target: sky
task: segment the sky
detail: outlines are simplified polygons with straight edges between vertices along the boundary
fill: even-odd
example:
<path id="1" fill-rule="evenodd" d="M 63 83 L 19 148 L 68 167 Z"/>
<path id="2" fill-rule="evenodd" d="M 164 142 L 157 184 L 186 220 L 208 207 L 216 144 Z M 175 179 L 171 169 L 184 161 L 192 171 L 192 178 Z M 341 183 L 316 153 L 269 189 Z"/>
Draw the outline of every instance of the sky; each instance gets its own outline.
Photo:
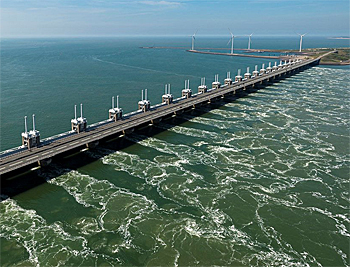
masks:
<path id="1" fill-rule="evenodd" d="M 350 12 L 349 0 L 229 0 L 143 0 L 139 1 L 135 0 L 1 0 L 0 20 L 1 24 L 0 33 L 2 38 L 11 37 L 49 37 L 112 36 L 188 36 L 197 31 L 202 35 L 227 35 L 228 27 L 236 35 L 254 33 L 254 35 L 272 36 L 277 35 L 294 35 L 298 33 L 305 33 L 309 35 L 330 36 L 349 36 Z"/>

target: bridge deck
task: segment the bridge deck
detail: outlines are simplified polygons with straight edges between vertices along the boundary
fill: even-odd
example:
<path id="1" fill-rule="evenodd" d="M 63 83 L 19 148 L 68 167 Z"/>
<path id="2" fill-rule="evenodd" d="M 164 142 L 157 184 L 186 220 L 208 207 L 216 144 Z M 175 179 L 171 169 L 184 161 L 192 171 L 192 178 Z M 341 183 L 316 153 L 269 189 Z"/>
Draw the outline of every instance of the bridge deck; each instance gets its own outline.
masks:
<path id="1" fill-rule="evenodd" d="M 71 134 L 61 138 L 46 143 L 39 147 L 35 147 L 30 150 L 25 149 L 11 154 L 0 157 L 0 175 L 13 171 L 43 160 L 48 159 L 63 153 L 86 145 L 117 134 L 121 134 L 124 132 L 149 123 L 152 121 L 168 116 L 187 109 L 199 104 L 206 103 L 213 99 L 227 95 L 264 82 L 284 75 L 303 68 L 317 64 L 319 59 L 312 59 L 303 61 L 282 69 L 278 70 L 240 82 L 218 89 L 213 89 L 206 93 L 196 95 L 188 99 L 179 100 L 175 103 L 168 105 L 164 105 L 153 108 L 150 111 L 133 115 L 116 122 L 113 121 L 102 124 L 100 126 L 88 127 L 86 132 L 82 132 L 78 134 Z"/>

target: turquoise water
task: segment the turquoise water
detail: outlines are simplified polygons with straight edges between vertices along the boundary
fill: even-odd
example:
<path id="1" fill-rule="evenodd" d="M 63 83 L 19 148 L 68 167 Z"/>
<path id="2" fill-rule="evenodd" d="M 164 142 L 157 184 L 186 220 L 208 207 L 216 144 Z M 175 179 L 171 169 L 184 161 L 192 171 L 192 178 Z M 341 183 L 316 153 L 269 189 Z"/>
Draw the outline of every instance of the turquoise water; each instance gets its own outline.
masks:
<path id="1" fill-rule="evenodd" d="M 0 203 L 1 266 L 128 266 L 132 265 L 163 266 L 349 266 L 349 125 L 349 68 L 318 66 L 250 95 L 210 110 L 206 107 L 160 124 L 106 144 L 93 151 L 86 151 L 75 157 L 54 163 L 49 170 L 38 170 L 31 178 L 46 182 Z M 152 104 L 159 103 L 165 83 L 171 83 L 173 93 L 179 96 L 185 79 L 190 79 L 193 91 L 198 85 L 201 77 L 206 76 L 209 84 L 217 72 L 221 81 L 228 70 L 234 73 L 240 68 L 269 62 L 263 59 L 235 58 L 194 54 L 179 50 L 137 48 L 141 46 L 176 44 L 181 47 L 189 42 L 185 39 L 134 39 L 6 40 L 2 42 L 1 93 L 1 150 L 19 145 L 24 115 L 37 114 L 37 126 L 43 137 L 69 130 L 69 120 L 73 117 L 73 105 L 83 102 L 85 115 L 90 123 L 106 119 L 111 96 L 119 94 L 122 106 L 126 112 L 134 110 L 142 89 L 148 88 Z M 204 45 L 221 47 L 221 40 L 208 39 Z M 273 48 L 289 48 L 282 40 L 276 40 Z M 339 40 L 326 40 L 323 44 L 337 46 Z M 72 161 L 89 162 L 75 169 Z M 319 39 L 308 45 L 316 47 Z M 261 39 L 261 47 L 269 40 Z"/>
<path id="2" fill-rule="evenodd" d="M 193 54 L 182 50 L 158 49 L 140 49 L 141 46 L 177 46 L 184 47 L 190 45 L 190 38 L 133 38 L 95 39 L 6 39 L 1 41 L 1 136 L 0 151 L 20 145 L 21 141 L 20 133 L 24 130 L 23 116 L 27 115 L 36 114 L 37 127 L 44 138 L 70 129 L 70 119 L 74 117 L 74 104 L 84 103 L 84 114 L 90 124 L 107 118 L 112 95 L 120 95 L 120 103 L 126 113 L 137 109 L 137 102 L 141 97 L 141 90 L 147 88 L 152 104 L 160 103 L 165 83 L 171 83 L 174 96 L 180 96 L 185 79 L 190 79 L 192 89 L 200 85 L 200 77 L 206 77 L 208 83 L 212 83 L 215 74 L 219 74 L 220 81 L 226 77 L 226 72 L 230 71 L 233 77 L 240 68 L 243 74 L 248 66 L 252 70 L 256 64 L 268 64 L 269 60 L 254 58 L 244 58 Z M 252 47 L 256 48 L 287 49 L 294 48 L 295 38 L 256 38 L 252 39 Z M 305 48 L 323 46 L 341 47 L 350 45 L 348 40 L 334 40 L 323 38 L 305 39 Z M 203 47 L 224 47 L 227 43 L 225 38 L 198 38 L 196 42 Z M 247 40 L 242 37 L 235 40 L 235 47 L 246 47 Z"/>

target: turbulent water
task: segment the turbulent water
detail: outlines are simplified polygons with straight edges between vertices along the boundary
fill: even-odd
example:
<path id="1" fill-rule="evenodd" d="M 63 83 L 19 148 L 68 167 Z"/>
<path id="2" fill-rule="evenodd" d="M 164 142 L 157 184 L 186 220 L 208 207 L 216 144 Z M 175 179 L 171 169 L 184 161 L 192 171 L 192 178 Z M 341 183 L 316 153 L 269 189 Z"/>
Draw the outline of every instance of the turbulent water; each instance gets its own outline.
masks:
<path id="1" fill-rule="evenodd" d="M 110 266 L 123 265 L 194 266 L 349 266 L 349 222 L 349 127 L 349 68 L 314 67 L 299 74 L 215 109 L 202 107 L 203 116 L 189 113 L 180 116 L 181 123 L 173 119 L 162 121 L 154 130 L 148 129 L 126 136 L 124 142 L 133 144 L 121 150 L 115 150 L 107 145 L 83 153 L 86 158 L 95 159 L 90 163 L 77 169 L 67 169 L 56 163 L 47 170 L 39 170 L 38 174 L 46 183 L 0 203 L 1 266 Z"/>

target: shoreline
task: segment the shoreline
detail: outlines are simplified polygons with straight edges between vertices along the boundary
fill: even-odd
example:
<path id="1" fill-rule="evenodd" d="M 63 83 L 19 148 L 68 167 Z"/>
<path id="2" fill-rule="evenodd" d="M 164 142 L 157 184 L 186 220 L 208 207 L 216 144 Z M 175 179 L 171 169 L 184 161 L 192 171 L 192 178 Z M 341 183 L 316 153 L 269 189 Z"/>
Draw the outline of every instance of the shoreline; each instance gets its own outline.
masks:
<path id="1" fill-rule="evenodd" d="M 244 57 L 257 58 L 286 60 L 294 58 L 298 58 L 301 59 L 318 57 L 319 56 L 330 51 L 340 51 L 343 49 L 349 49 L 348 47 L 344 48 L 311 48 L 305 49 L 301 52 L 296 50 L 280 49 L 234 49 L 237 51 L 241 51 L 245 52 L 244 54 L 236 53 L 213 52 L 207 50 L 230 50 L 227 48 L 207 48 L 202 47 L 195 49 L 197 50 L 186 49 L 186 47 L 178 47 L 153 46 L 149 47 L 139 47 L 145 49 L 183 49 L 187 52 L 202 54 L 218 55 L 225 56 Z M 329 61 L 320 62 L 319 65 L 341 66 L 345 66 L 350 65 L 350 59 L 347 57 L 343 58 L 338 58 L 339 62 Z M 278 56 L 267 56 L 262 54 L 267 52 L 278 53 L 282 54 Z M 253 54 L 249 53 L 261 53 L 261 55 Z M 208 51 L 200 51 L 202 50 L 206 50 Z M 287 55 L 281 55 L 285 53 Z"/>
<path id="2" fill-rule="evenodd" d="M 302 53 L 296 52 L 297 53 L 293 56 L 267 56 L 259 55 L 239 54 L 236 53 L 232 54 L 228 53 L 212 52 L 207 51 L 189 50 L 185 50 L 188 52 L 203 54 L 219 55 L 230 56 L 246 57 L 257 58 L 274 59 L 287 60 L 292 58 L 303 59 L 308 58 L 306 57 L 311 57 L 310 53 L 304 52 L 300 52 Z M 326 62 L 328 61 L 322 62 L 320 61 L 319 65 L 341 66 L 345 66 L 350 65 L 350 59 L 342 62 Z M 271 52 L 280 52 L 277 50 L 270 50 L 264 49 L 266 50 L 260 50 L 258 51 Z M 314 55 L 317 55 L 316 52 L 313 52 Z M 256 51 L 252 50 L 250 51 L 254 52 Z"/>
<path id="3" fill-rule="evenodd" d="M 230 56 L 248 57 L 259 58 L 276 59 L 287 58 L 285 57 L 274 56 L 252 55 L 246 54 L 242 54 L 232 53 L 234 54 L 228 53 L 212 52 L 206 51 L 190 50 L 186 50 L 187 52 L 203 54 L 219 55 Z"/>

